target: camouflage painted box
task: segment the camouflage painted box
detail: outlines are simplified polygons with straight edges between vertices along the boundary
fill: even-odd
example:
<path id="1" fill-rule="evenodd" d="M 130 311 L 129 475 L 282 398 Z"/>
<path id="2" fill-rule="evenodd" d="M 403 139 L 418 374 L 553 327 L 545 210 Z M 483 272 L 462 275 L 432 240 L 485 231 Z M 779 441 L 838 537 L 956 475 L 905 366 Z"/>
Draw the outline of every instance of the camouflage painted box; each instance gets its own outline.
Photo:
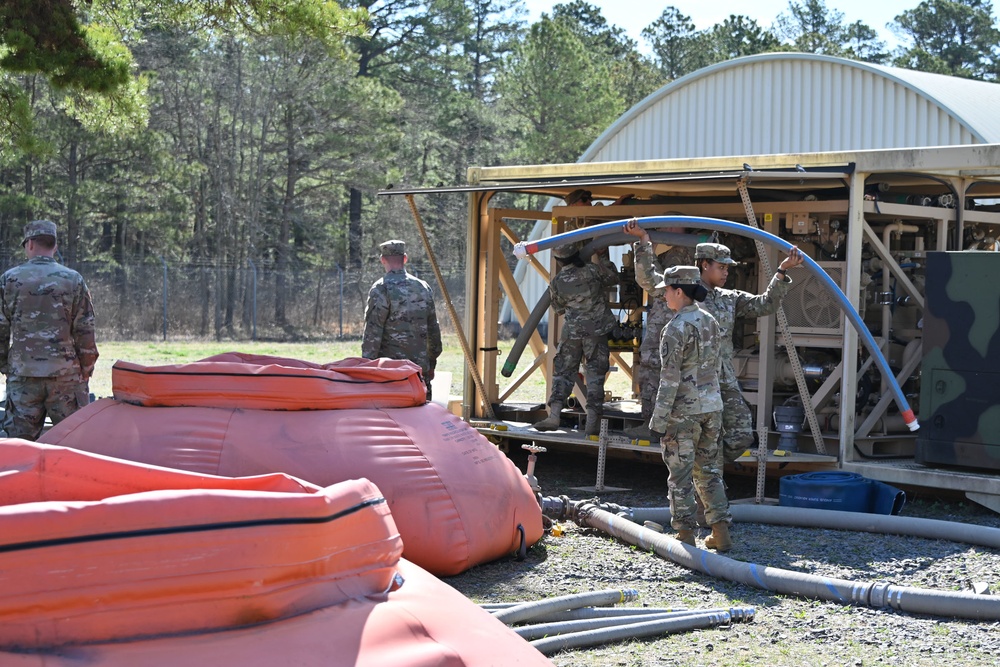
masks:
<path id="1" fill-rule="evenodd" d="M 1000 470 L 1000 252 L 928 252 L 926 276 L 926 299 L 923 320 L 923 356 L 919 418 L 921 423 L 916 446 L 916 462 L 928 465 L 941 465 Z"/>

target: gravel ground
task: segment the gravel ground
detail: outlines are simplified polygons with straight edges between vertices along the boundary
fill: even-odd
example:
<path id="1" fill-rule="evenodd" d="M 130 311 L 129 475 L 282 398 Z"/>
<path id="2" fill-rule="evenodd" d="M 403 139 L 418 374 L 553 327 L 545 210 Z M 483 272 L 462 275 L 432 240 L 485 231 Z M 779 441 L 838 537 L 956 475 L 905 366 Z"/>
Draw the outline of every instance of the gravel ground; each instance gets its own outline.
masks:
<path id="1" fill-rule="evenodd" d="M 630 606 L 706 608 L 748 606 L 755 608 L 755 620 L 716 628 L 560 652 L 551 657 L 559 667 L 700 665 L 725 666 L 865 666 L 1000 665 L 1000 622 L 959 620 L 784 596 L 701 574 L 587 528 L 560 522 L 561 537 L 548 532 L 523 561 L 500 560 L 445 580 L 475 602 L 519 602 L 606 589 L 637 589 L 640 598 Z M 971 591 L 974 583 L 987 583 L 991 595 L 1000 595 L 1000 550 L 938 540 L 756 524 L 733 524 L 734 550 L 727 555 L 737 560 L 848 580 L 871 581 L 936 590 Z M 634 507 L 666 506 L 666 466 L 609 459 L 604 484 L 630 487 L 628 491 L 602 494 L 602 500 Z M 571 487 L 595 485 L 596 457 L 551 452 L 541 455 L 535 472 L 544 495 L 582 500 L 594 495 Z M 901 515 L 947 520 L 1000 528 L 1000 516 L 973 503 L 915 494 L 911 489 Z M 754 479 L 737 475 L 727 478 L 731 500 L 754 497 Z M 521 451 L 512 451 L 510 457 L 523 472 L 527 456 Z M 777 498 L 778 480 L 769 478 L 766 496 Z M 703 529 L 698 544 L 710 533 Z"/>

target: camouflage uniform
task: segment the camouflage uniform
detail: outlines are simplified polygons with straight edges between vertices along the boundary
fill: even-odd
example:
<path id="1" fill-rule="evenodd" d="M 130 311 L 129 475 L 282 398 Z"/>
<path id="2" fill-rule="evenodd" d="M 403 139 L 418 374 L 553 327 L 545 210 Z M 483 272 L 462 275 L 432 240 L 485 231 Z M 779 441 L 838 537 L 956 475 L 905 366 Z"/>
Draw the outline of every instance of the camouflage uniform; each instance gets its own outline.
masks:
<path id="1" fill-rule="evenodd" d="M 693 249 L 682 246 L 675 246 L 666 252 L 654 257 L 651 243 L 639 241 L 633 244 L 636 282 L 648 293 L 650 305 L 646 320 L 645 330 L 640 346 L 640 362 L 636 372 L 636 381 L 639 387 L 642 420 L 644 425 L 648 424 L 652 413 L 661 367 L 659 346 L 662 329 L 674 315 L 663 298 L 663 289 L 655 286 L 663 280 L 661 267 L 665 268 L 676 265 L 694 265 Z"/>
<path id="2" fill-rule="evenodd" d="M 0 276 L 0 371 L 7 376 L 5 411 L 3 429 L 7 436 L 35 440 L 41 433 L 46 415 L 56 424 L 89 402 L 89 381 L 99 356 L 95 339 L 95 317 L 90 293 L 81 274 L 61 265 L 50 256 L 35 256 L 23 264 L 8 270 Z M 55 236 L 55 224 L 48 221 L 33 221 L 25 227 L 25 242 L 37 236 Z"/>
<path id="3" fill-rule="evenodd" d="M 430 400 L 430 379 L 442 350 L 441 335 L 433 295 L 428 284 L 400 269 L 388 270 L 383 277 L 374 283 L 369 292 L 365 314 L 365 325 L 362 344 L 362 357 L 369 359 L 384 357 L 394 359 L 409 359 L 421 367 Z M 405 255 L 405 247 L 402 241 L 390 241 L 382 244 L 382 256 Z"/>
<path id="4" fill-rule="evenodd" d="M 599 265 L 589 261 L 582 266 L 567 264 L 552 278 L 549 288 L 553 309 L 564 317 L 557 351 L 553 361 L 553 380 L 548 404 L 562 404 L 572 391 L 582 358 L 586 358 L 585 375 L 588 407 L 598 408 L 603 405 L 605 379 L 610 367 L 608 337 L 616 322 L 609 306 L 607 290 L 618 282 L 618 272 L 608 257 L 601 257 Z"/>
<path id="5" fill-rule="evenodd" d="M 751 412 L 741 392 L 732 360 L 734 355 L 733 333 L 736 317 L 761 317 L 773 314 L 779 309 L 781 300 L 791 288 L 792 280 L 787 276 L 783 281 L 776 273 L 763 294 L 755 295 L 745 291 L 721 288 L 713 289 L 707 286 L 709 291 L 701 307 L 714 316 L 718 323 L 720 334 L 722 365 L 719 378 L 723 402 L 723 463 L 733 463 L 753 442 L 753 429 Z M 695 257 L 711 259 L 725 263 L 733 263 L 728 247 L 718 244 L 698 244 Z"/>
<path id="6" fill-rule="evenodd" d="M 695 491 L 705 507 L 705 518 L 709 524 L 732 521 L 722 476 L 722 463 L 719 446 L 723 407 L 719 386 L 719 328 L 714 318 L 694 303 L 681 309 L 663 329 L 660 342 L 661 374 L 650 425 L 651 430 L 664 434 L 661 439 L 662 457 L 669 470 L 668 483 L 672 527 L 679 531 L 697 528 Z M 697 270 L 690 266 L 693 280 L 697 280 Z"/>

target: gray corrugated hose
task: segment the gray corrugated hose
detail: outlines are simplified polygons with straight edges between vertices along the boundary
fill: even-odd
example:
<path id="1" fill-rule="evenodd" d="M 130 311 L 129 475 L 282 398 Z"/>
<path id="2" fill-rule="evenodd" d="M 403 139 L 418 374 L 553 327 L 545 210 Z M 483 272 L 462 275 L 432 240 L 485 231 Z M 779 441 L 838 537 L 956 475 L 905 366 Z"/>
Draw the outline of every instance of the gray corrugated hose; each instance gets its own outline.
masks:
<path id="1" fill-rule="evenodd" d="M 889 607 L 905 612 L 983 620 L 1000 620 L 1000 597 L 948 591 L 931 591 L 879 583 L 842 580 L 737 561 L 684 544 L 669 536 L 655 532 L 624 517 L 615 515 L 592 504 L 583 504 L 576 508 L 576 521 L 579 525 L 598 528 L 626 542 L 652 551 L 681 565 L 703 573 L 765 590 L 840 603 L 852 603 L 879 608 Z"/>
<path id="2" fill-rule="evenodd" d="M 563 634 L 568 634 L 611 627 L 615 627 L 662 620 L 722 613 L 728 614 L 732 620 L 752 620 L 755 612 L 753 608 L 715 608 L 709 609 L 689 610 L 659 613 L 655 614 L 637 614 L 626 616 L 612 616 L 596 618 L 555 622 L 548 622 L 522 626 L 513 628 L 514 632 L 528 640 Z"/>
<path id="3" fill-rule="evenodd" d="M 519 604 L 512 607 L 495 612 L 494 617 L 507 624 L 512 624 L 532 619 L 554 611 L 560 611 L 589 606 L 603 606 L 630 602 L 638 599 L 638 592 L 633 589 L 610 589 L 579 594 L 561 596 Z"/>
<path id="4" fill-rule="evenodd" d="M 586 607 L 553 612 L 532 618 L 533 622 L 546 622 L 580 620 L 587 619 L 617 617 L 621 616 L 659 614 L 692 611 L 685 607 Z M 478 606 L 492 613 L 515 606 L 523 603 L 482 603 Z"/>
<path id="5" fill-rule="evenodd" d="M 535 640 L 530 643 L 543 654 L 550 655 L 564 649 L 592 646 L 628 638 L 638 638 L 712 627 L 729 623 L 731 619 L 728 612 L 721 612 L 701 614 L 643 622 L 627 625 L 573 633 Z"/>
<path id="6" fill-rule="evenodd" d="M 768 505 L 733 504 L 730 508 L 734 521 L 842 530 L 899 535 L 945 540 L 1000 549 L 1000 529 L 991 527 L 923 518 L 831 510 Z M 633 521 L 640 524 L 648 520 L 668 525 L 670 521 L 670 510 L 666 507 L 652 508 L 627 508 L 624 513 Z"/>

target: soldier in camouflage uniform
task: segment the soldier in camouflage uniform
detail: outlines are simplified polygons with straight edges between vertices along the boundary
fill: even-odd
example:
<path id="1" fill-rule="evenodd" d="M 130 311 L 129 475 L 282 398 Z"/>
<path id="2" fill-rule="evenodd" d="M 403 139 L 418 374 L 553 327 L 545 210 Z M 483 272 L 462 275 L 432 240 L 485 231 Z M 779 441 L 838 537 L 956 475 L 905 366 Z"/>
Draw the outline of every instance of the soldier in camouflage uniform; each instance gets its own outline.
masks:
<path id="1" fill-rule="evenodd" d="M 722 477 L 722 463 L 719 446 L 723 404 L 719 386 L 720 352 L 719 328 L 714 318 L 695 303 L 704 299 L 708 289 L 701 283 L 698 269 L 693 266 L 675 266 L 666 270 L 656 287 L 675 314 L 663 328 L 660 341 L 661 373 L 650 424 L 651 431 L 660 435 L 662 457 L 668 468 L 668 491 L 671 513 L 671 525 L 678 533 L 677 539 L 693 546 L 696 525 L 696 492 L 705 508 L 705 517 L 714 534 L 706 542 L 706 547 L 726 551 L 732 547 L 727 527 L 731 517 Z"/>
<path id="2" fill-rule="evenodd" d="M 648 427 L 661 369 L 659 349 L 660 335 L 664 326 L 674 316 L 663 297 L 663 291 L 655 286 L 663 280 L 663 268 L 678 265 L 694 265 L 693 248 L 675 246 L 655 257 L 648 233 L 633 219 L 623 226 L 624 232 L 640 239 L 633 243 L 636 282 L 649 294 L 649 310 L 647 315 L 644 334 L 640 346 L 640 361 L 635 375 L 640 395 L 642 423 L 638 426 L 624 430 L 631 437 L 650 439 L 652 435 Z"/>
<path id="3" fill-rule="evenodd" d="M 732 361 L 734 353 L 733 334 L 736 317 L 760 317 L 772 314 L 778 310 L 781 300 L 791 288 L 792 280 L 787 275 L 787 270 L 802 264 L 804 260 L 800 250 L 793 246 L 788 256 L 782 261 L 763 295 L 756 295 L 743 291 L 724 288 L 728 275 L 729 267 L 735 263 L 727 246 L 716 243 L 700 243 L 695 250 L 695 257 L 704 285 L 710 290 L 702 307 L 716 318 L 720 328 L 722 366 L 720 374 L 720 383 L 723 401 L 723 463 L 733 463 L 753 443 L 752 414 L 741 392 Z"/>
<path id="4" fill-rule="evenodd" d="M 608 337 L 616 322 L 609 305 L 607 290 L 618 282 L 618 272 L 604 250 L 598 263 L 582 260 L 577 244 L 567 244 L 552 250 L 561 267 L 551 280 L 549 288 L 552 305 L 556 312 L 564 315 L 559 344 L 553 363 L 552 385 L 548 404 L 549 412 L 548 417 L 532 425 L 538 430 L 554 430 L 560 427 L 560 412 L 573 388 L 582 358 L 586 358 L 585 373 L 587 400 L 587 415 L 585 431 L 588 435 L 598 435 L 603 411 L 605 377 L 610 368 Z"/>
<path id="5" fill-rule="evenodd" d="M 386 272 L 385 276 L 374 283 L 369 292 L 365 314 L 365 325 L 362 344 L 362 357 L 367 359 L 386 358 L 411 360 L 421 368 L 429 401 L 431 397 L 430 383 L 433 378 L 437 360 L 442 351 L 441 335 L 432 293 L 427 283 L 406 272 L 404 266 L 408 258 L 403 240 L 391 240 L 380 244 L 380 260 Z"/>
<path id="6" fill-rule="evenodd" d="M 7 436 L 35 440 L 41 434 L 46 415 L 56 424 L 89 402 L 89 381 L 99 356 L 95 339 L 95 321 L 91 295 L 81 275 L 55 261 L 57 229 L 53 221 L 37 220 L 26 224 L 22 243 L 29 261 L 0 275 L 0 371 L 7 377 L 5 411 L 3 429 Z"/>

